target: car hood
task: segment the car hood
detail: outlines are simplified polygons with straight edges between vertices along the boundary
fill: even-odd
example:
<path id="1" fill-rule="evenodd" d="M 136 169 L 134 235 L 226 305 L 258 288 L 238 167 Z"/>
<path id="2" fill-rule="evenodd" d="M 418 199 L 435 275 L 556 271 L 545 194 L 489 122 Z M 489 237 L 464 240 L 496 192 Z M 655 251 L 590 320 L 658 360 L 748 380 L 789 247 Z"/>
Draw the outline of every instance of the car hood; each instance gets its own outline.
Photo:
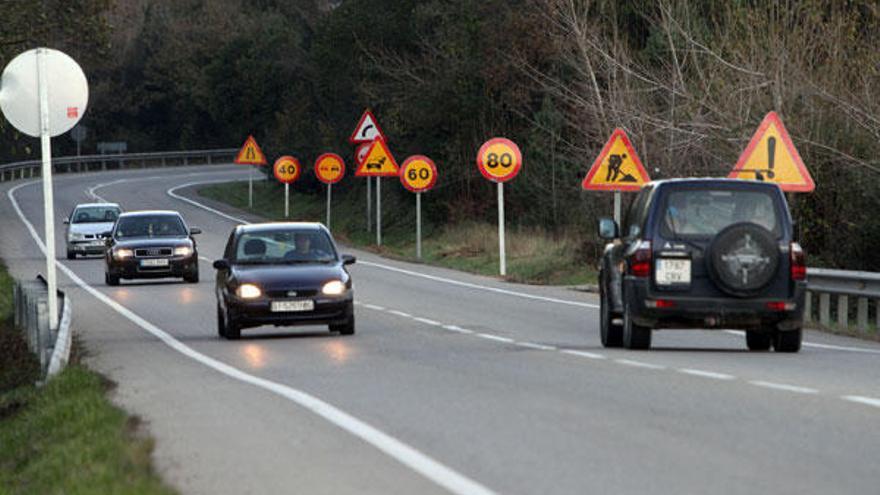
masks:
<path id="1" fill-rule="evenodd" d="M 91 234 L 93 235 L 111 231 L 114 225 L 114 222 L 90 222 L 88 223 L 75 223 L 69 225 L 68 230 L 70 233 L 85 234 Z"/>
<path id="2" fill-rule="evenodd" d="M 116 240 L 114 246 L 119 247 L 132 248 L 155 247 L 180 246 L 187 245 L 192 246 L 192 241 L 186 237 L 155 237 L 151 238 L 147 237 L 139 237 L 122 240 Z"/>
<path id="3" fill-rule="evenodd" d="M 335 280 L 348 281 L 349 276 L 338 262 L 331 264 L 253 265 L 235 265 L 232 270 L 232 276 L 240 283 L 254 283 L 266 290 L 297 289 L 319 289 L 326 281 Z"/>

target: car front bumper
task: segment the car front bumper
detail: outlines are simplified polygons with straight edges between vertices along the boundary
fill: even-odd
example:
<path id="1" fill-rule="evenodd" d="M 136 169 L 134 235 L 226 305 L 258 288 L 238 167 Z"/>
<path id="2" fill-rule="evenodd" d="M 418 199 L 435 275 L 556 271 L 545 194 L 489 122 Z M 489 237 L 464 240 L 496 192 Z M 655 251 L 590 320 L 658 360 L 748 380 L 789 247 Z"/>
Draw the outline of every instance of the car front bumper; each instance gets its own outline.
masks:
<path id="1" fill-rule="evenodd" d="M 107 248 L 103 241 L 85 240 L 67 240 L 67 250 L 79 254 L 103 254 Z"/>
<path id="2" fill-rule="evenodd" d="M 142 259 L 136 258 L 130 258 L 123 260 L 117 260 L 115 259 L 107 264 L 107 270 L 110 275 L 117 276 L 124 279 L 133 279 L 166 278 L 173 277 L 178 278 L 194 274 L 198 269 L 198 259 L 196 254 L 188 257 L 174 258 L 168 258 L 168 265 L 160 267 L 145 267 L 141 265 Z"/>
<path id="3" fill-rule="evenodd" d="M 251 327 L 264 325 L 285 326 L 326 324 L 331 325 L 339 325 L 347 323 L 353 316 L 353 294 L 350 290 L 346 295 L 335 297 L 314 296 L 306 299 L 311 299 L 314 303 L 314 309 L 310 311 L 282 312 L 272 312 L 271 307 L 272 300 L 277 301 L 302 300 L 295 298 L 279 298 L 275 299 L 261 298 L 252 301 L 248 301 L 233 297 L 228 300 L 226 304 L 230 317 L 243 327 Z"/>

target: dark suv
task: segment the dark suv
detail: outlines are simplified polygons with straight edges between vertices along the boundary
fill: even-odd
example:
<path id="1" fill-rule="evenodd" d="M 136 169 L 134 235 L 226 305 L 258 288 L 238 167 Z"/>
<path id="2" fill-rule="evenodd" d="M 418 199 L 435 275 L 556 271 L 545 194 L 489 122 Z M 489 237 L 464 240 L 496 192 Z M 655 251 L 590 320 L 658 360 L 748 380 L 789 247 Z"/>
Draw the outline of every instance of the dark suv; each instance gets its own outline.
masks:
<path id="1" fill-rule="evenodd" d="M 776 184 L 755 181 L 720 179 L 674 179 L 647 183 L 632 203 L 620 232 L 617 223 L 607 217 L 599 220 L 599 237 L 613 242 L 606 246 L 599 267 L 601 341 L 605 347 L 650 348 L 653 328 L 732 328 L 745 330 L 749 350 L 767 350 L 772 346 L 777 352 L 797 352 L 801 347 L 806 281 L 805 254 L 795 239 L 792 220 L 784 194 Z"/>

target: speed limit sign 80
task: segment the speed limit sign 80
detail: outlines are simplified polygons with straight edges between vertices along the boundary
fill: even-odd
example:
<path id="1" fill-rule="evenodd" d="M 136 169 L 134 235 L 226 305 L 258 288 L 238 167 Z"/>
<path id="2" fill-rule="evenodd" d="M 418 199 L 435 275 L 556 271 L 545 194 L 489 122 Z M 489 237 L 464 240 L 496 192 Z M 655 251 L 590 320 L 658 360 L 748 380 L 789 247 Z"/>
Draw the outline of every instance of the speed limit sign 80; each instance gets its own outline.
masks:
<path id="1" fill-rule="evenodd" d="M 483 144 L 478 153 L 477 160 L 478 167 L 484 177 L 491 181 L 500 183 L 509 181 L 515 177 L 520 171 L 522 164 L 522 156 L 520 150 L 516 144 L 505 138 L 493 138 Z"/>
<path id="2" fill-rule="evenodd" d="M 418 193 L 429 190 L 435 185 L 437 178 L 437 170 L 433 161 L 428 157 L 421 155 L 415 155 L 406 159 L 400 168 L 400 179 L 403 186 L 411 192 Z"/>

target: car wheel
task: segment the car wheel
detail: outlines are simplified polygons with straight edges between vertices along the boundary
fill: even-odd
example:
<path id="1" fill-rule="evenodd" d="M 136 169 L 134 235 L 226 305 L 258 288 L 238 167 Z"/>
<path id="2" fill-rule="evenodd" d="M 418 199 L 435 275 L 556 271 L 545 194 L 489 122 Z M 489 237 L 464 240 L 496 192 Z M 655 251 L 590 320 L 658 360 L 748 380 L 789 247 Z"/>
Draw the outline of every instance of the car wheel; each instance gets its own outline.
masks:
<path id="1" fill-rule="evenodd" d="M 105 272 L 105 283 L 110 286 L 118 286 L 120 282 L 120 277 L 115 275 L 113 275 L 107 272 Z"/>
<path id="2" fill-rule="evenodd" d="M 355 317 L 352 315 L 346 323 L 339 325 L 330 325 L 329 327 L 331 331 L 340 333 L 342 335 L 353 335 L 355 332 Z"/>
<path id="3" fill-rule="evenodd" d="M 218 336 L 225 338 L 226 336 L 226 326 L 224 317 L 224 313 L 218 302 L 217 309 L 217 324 Z"/>
<path id="4" fill-rule="evenodd" d="M 607 299 L 606 291 L 602 290 L 600 293 L 600 337 L 602 345 L 607 348 L 616 347 L 620 347 L 623 342 L 623 329 L 621 325 L 617 325 L 613 323 L 613 318 L 610 307 L 610 303 Z"/>
<path id="5" fill-rule="evenodd" d="M 626 305 L 624 313 L 623 338 L 623 346 L 628 349 L 649 349 L 651 345 L 652 333 L 652 328 L 636 324 L 632 319 L 629 305 Z"/>
<path id="6" fill-rule="evenodd" d="M 190 283 L 198 283 L 199 281 L 199 272 L 197 269 L 192 273 L 183 277 L 185 282 Z"/>
<path id="7" fill-rule="evenodd" d="M 66 255 L 68 260 L 71 260 L 76 259 L 76 254 L 75 252 L 71 250 L 67 250 Z"/>
<path id="8" fill-rule="evenodd" d="M 766 351 L 770 349 L 772 339 L 774 335 L 772 331 L 750 330 L 746 330 L 746 340 L 747 346 L 750 351 Z"/>
<path id="9" fill-rule="evenodd" d="M 802 342 L 802 329 L 799 328 L 795 330 L 785 331 L 777 331 L 774 335 L 772 340 L 775 351 L 778 352 L 795 353 L 800 350 Z"/>
<path id="10" fill-rule="evenodd" d="M 229 340 L 236 340 L 240 339 L 241 333 L 241 328 L 239 324 L 231 317 L 227 311 L 224 318 L 225 333 L 225 337 Z"/>

